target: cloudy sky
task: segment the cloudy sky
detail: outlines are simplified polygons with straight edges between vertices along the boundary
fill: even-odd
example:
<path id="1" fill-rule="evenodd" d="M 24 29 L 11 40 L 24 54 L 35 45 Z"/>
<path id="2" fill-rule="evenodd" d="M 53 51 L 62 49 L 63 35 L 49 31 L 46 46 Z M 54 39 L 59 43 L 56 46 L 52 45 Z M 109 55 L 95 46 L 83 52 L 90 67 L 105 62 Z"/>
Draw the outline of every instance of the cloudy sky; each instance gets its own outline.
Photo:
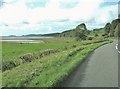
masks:
<path id="1" fill-rule="evenodd" d="M 117 4 L 118 0 L 0 0 L 0 32 L 3 32 L 0 35 L 14 35 L 33 34 L 42 34 L 47 33 L 60 32 L 74 28 L 79 24 L 81 23 L 85 23 L 87 26 L 87 28 L 91 30 L 92 29 L 102 27 L 106 24 L 105 23 L 110 22 L 114 19 L 117 18 L 118 10 L 118 6 Z"/>

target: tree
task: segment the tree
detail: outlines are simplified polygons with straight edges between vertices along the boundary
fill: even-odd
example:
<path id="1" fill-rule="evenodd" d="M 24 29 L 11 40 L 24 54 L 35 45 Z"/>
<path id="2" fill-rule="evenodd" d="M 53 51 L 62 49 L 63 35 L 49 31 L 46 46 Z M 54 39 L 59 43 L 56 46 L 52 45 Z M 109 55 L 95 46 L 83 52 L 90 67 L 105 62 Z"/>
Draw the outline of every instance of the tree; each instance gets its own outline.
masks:
<path id="1" fill-rule="evenodd" d="M 87 37 L 84 33 L 80 32 L 76 32 L 76 39 L 79 40 L 86 40 Z"/>
<path id="2" fill-rule="evenodd" d="M 92 37 L 88 37 L 88 40 L 92 40 L 94 38 Z"/>
<path id="3" fill-rule="evenodd" d="M 96 32 L 95 37 L 98 37 L 98 34 Z"/>

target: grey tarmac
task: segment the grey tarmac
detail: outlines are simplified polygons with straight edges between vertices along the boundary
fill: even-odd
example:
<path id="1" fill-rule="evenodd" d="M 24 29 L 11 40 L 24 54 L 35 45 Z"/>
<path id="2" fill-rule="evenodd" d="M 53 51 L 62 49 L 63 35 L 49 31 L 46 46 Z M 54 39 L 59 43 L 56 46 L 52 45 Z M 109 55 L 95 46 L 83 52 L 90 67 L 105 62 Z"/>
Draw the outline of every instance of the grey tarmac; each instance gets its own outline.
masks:
<path id="1" fill-rule="evenodd" d="M 70 76 L 68 76 L 68 78 L 62 82 L 61 82 L 59 86 L 62 87 L 118 87 L 118 61 L 120 54 L 118 50 L 120 49 L 115 47 L 117 46 L 118 47 L 117 45 L 118 43 L 118 41 L 116 40 L 113 41 L 115 42 L 107 44 L 102 46 L 97 49 L 82 63 L 78 66 Z"/>

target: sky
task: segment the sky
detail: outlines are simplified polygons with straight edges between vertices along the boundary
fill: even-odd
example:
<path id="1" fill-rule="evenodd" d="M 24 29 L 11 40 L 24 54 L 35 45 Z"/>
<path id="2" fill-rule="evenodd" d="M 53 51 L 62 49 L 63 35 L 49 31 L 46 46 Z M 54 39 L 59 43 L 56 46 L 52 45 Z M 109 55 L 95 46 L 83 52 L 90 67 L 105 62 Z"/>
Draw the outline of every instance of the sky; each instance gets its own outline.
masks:
<path id="1" fill-rule="evenodd" d="M 0 35 L 6 36 L 7 35 L 16 35 L 35 34 L 42 34 L 51 33 L 60 32 L 74 28 L 81 23 L 85 23 L 87 27 L 87 29 L 92 30 L 92 29 L 104 27 L 107 22 L 111 22 L 112 20 L 117 18 L 118 14 L 118 0 L 0 0 Z"/>

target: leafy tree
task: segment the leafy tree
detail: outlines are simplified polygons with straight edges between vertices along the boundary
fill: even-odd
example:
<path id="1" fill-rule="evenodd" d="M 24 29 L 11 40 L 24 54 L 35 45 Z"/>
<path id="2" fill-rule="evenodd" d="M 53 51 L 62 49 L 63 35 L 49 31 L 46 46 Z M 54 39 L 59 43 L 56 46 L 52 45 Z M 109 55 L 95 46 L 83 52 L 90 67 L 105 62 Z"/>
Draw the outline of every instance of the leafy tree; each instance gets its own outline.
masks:
<path id="1" fill-rule="evenodd" d="M 79 40 L 86 40 L 87 37 L 84 33 L 80 32 L 76 32 L 76 39 Z"/>
<path id="2" fill-rule="evenodd" d="M 92 37 L 88 37 L 88 40 L 92 40 L 94 38 Z"/>
<path id="3" fill-rule="evenodd" d="M 107 37 L 109 37 L 108 34 L 104 33 L 106 34 L 102 34 L 102 36 L 106 38 Z"/>
<path id="4" fill-rule="evenodd" d="M 100 36 L 96 33 L 95 36 L 96 37 Z"/>

